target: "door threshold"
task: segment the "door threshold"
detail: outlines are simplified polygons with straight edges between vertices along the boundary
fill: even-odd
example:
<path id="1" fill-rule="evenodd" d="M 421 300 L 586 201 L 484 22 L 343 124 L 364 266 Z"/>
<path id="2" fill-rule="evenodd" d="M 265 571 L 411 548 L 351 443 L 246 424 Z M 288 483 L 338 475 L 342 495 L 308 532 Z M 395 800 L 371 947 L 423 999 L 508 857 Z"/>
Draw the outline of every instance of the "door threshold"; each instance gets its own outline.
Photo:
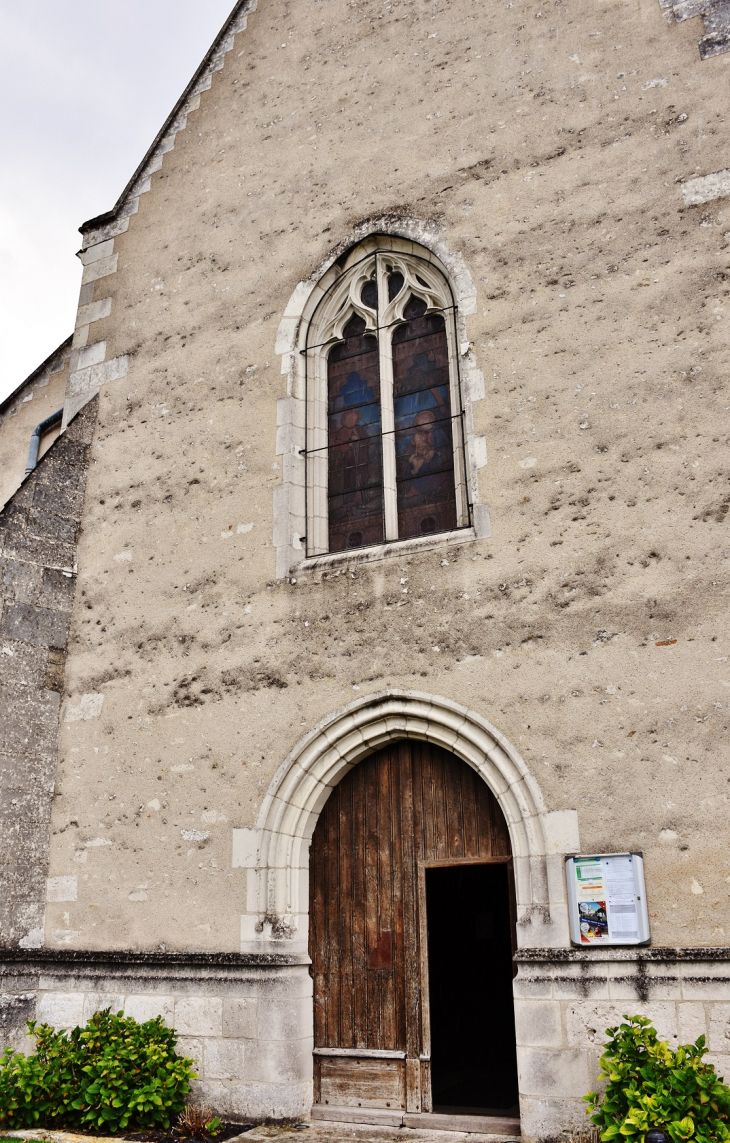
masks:
<path id="1" fill-rule="evenodd" d="M 398 1109 L 388 1109 L 363 1107 L 323 1105 L 316 1105 L 312 1106 L 311 1117 L 313 1121 L 331 1121 L 341 1123 L 351 1123 L 368 1125 L 395 1126 L 402 1127 L 405 1111 Z"/>
<path id="2" fill-rule="evenodd" d="M 521 1134 L 519 1118 L 462 1114 L 426 1113 L 404 1113 L 403 1126 L 414 1128 L 477 1133 L 519 1138 Z"/>
<path id="3" fill-rule="evenodd" d="M 517 1140 L 521 1137 L 519 1118 L 459 1114 L 427 1113 L 411 1113 L 394 1109 L 325 1105 L 313 1105 L 311 1115 L 313 1121 L 317 1121 L 403 1127 L 414 1129 L 425 1129 L 500 1136 Z"/>

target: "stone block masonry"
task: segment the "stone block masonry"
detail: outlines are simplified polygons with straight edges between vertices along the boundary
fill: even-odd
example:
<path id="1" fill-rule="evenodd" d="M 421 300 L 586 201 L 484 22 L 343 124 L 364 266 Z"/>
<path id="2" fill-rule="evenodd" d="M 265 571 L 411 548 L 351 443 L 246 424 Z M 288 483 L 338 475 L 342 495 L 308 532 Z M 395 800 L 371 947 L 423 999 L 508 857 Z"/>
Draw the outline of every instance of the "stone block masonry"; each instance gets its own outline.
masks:
<path id="1" fill-rule="evenodd" d="M 650 948 L 646 949 L 608 949 L 521 950 L 517 955 L 518 973 L 515 982 L 515 1015 L 520 1077 L 520 1109 L 523 1137 L 551 1138 L 571 1125 L 578 1129 L 586 1123 L 583 1095 L 594 1088 L 606 1029 L 618 1025 L 624 1016 L 645 1015 L 672 1049 L 706 1035 L 710 1061 L 727 1081 L 730 1076 L 730 951 L 726 948 Z"/>
<path id="2" fill-rule="evenodd" d="M 4 889 L 0 903 L 0 947 L 32 949 L 42 946 L 49 825 L 57 759 L 59 708 L 76 574 L 76 539 L 81 517 L 90 445 L 96 416 L 95 401 L 85 407 L 0 512 L 0 768 L 0 880 Z M 15 1013 L 26 1019 L 31 1002 L 14 997 L 7 1010 L 0 1000 L 0 1026 Z"/>
<path id="3" fill-rule="evenodd" d="M 23 1049 L 23 1027 L 31 1015 L 62 1030 L 85 1023 L 96 1011 L 109 1007 L 143 1022 L 160 1015 L 178 1034 L 178 1052 L 193 1059 L 197 1076 L 193 1093 L 225 1116 L 261 1120 L 295 1118 L 307 1113 L 311 1107 L 312 1039 L 312 988 L 307 958 L 285 955 L 251 956 L 236 954 L 88 953 L 65 950 L 44 950 L 26 953 L 0 950 L 0 1037 Z"/>
<path id="4" fill-rule="evenodd" d="M 257 1120 L 295 1118 L 310 1113 L 312 1094 L 312 985 L 307 954 L 275 953 L 199 953 L 0 949 L 0 1038 L 22 1049 L 30 1043 L 23 1035 L 24 1022 L 33 1015 L 61 1030 L 83 1024 L 99 1009 L 121 1010 L 141 1022 L 160 1016 L 178 1032 L 178 1051 L 193 1059 L 198 1076 L 193 1093 L 225 1116 Z M 605 1030 L 627 1015 L 645 1014 L 672 1048 L 706 1034 L 712 1062 L 726 1079 L 730 1076 L 730 950 L 723 948 L 571 949 L 531 949 L 518 951 L 515 990 L 516 1033 L 520 1075 L 520 1112 L 523 1139 L 552 1139 L 569 1126 L 579 1130 L 587 1121 L 582 1096 L 595 1085 Z"/>

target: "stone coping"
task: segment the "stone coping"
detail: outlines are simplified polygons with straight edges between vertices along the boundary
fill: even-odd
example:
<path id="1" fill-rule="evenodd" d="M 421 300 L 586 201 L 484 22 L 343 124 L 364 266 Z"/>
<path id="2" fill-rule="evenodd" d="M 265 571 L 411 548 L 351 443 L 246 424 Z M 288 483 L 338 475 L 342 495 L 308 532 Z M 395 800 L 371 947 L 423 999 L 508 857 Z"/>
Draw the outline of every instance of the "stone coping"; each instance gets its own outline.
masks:
<path id="1" fill-rule="evenodd" d="M 49 949 L 26 950 L 0 947 L 0 969 L 5 965 L 20 965 L 27 969 L 51 967 L 118 969 L 132 968 L 209 969 L 306 966 L 311 963 L 309 956 L 302 953 L 290 953 L 153 952 L 122 950 L 95 950 Z M 523 948 L 516 952 L 513 959 L 517 963 L 664 962 L 730 962 L 730 947 L 706 947 L 684 948 L 663 947 L 609 948 L 547 948 Z"/>
<path id="2" fill-rule="evenodd" d="M 243 1143 L 269 1143 L 287 1136 L 300 1135 L 303 1143 L 408 1143 L 521 1143 L 518 1135 L 507 1136 L 494 1133 L 485 1133 L 456 1128 L 451 1116 L 432 1116 L 443 1126 L 415 1127 L 347 1121 L 304 1121 L 294 1125 L 261 1125 L 243 1137 Z M 420 1121 L 432 1118 L 429 1114 L 410 1117 Z M 448 1129 L 443 1128 L 444 1120 L 452 1120 L 452 1126 Z M 362 1111 L 367 1116 L 367 1109 L 350 1109 Z M 461 1120 L 470 1117 L 456 1117 Z M 482 1117 L 475 1117 L 482 1123 Z"/>
<path id="3" fill-rule="evenodd" d="M 36 968 L 94 968 L 110 970 L 131 968 L 184 969 L 234 969 L 238 968 L 308 966 L 311 962 L 309 956 L 303 953 L 278 953 L 194 952 L 107 950 L 46 949 L 28 950 L 0 947 L 0 971 L 4 965 L 19 965 L 28 970 Z M 663 962 L 730 962 L 730 947 L 705 947 L 685 948 L 663 947 L 609 948 L 547 948 L 523 948 L 516 952 L 513 959 L 517 963 Z"/>
<path id="4" fill-rule="evenodd" d="M 651 947 L 615 948 L 530 948 L 518 950 L 513 959 L 518 963 L 551 963 L 632 962 L 719 962 L 730 961 L 730 947 L 699 947 L 691 948 Z"/>
<path id="5" fill-rule="evenodd" d="M 38 949 L 32 950 L 0 947 L 0 969 L 3 965 L 19 964 L 27 968 L 42 967 L 96 967 L 109 969 L 134 967 L 153 968 L 221 968 L 284 967 L 311 964 L 310 959 L 306 954 L 270 953 L 141 951 L 119 950 Z"/>
<path id="6" fill-rule="evenodd" d="M 116 219 L 129 198 L 134 196 L 135 186 L 159 153 L 159 148 L 166 140 L 166 136 L 175 134 L 176 120 L 185 110 L 185 106 L 202 87 L 206 91 L 211 84 L 205 82 L 212 70 L 217 70 L 216 65 L 221 54 L 226 52 L 226 42 L 239 28 L 240 17 L 245 13 L 255 9 L 255 4 L 248 0 L 239 0 L 190 81 L 181 95 L 112 209 L 84 222 L 78 229 L 85 239 L 90 231 Z"/>

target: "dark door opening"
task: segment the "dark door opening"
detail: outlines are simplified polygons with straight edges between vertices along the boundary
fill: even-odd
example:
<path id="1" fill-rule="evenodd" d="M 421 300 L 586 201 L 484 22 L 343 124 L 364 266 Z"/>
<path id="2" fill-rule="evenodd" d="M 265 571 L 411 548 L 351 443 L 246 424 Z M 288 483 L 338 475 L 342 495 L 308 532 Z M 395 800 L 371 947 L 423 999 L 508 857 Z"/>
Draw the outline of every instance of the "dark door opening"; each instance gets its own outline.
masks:
<path id="1" fill-rule="evenodd" d="M 465 864 L 425 869 L 426 887 L 433 1107 L 435 1112 L 505 1115 L 519 1115 L 513 992 L 512 933 L 509 878 L 511 870 L 507 863 Z"/>

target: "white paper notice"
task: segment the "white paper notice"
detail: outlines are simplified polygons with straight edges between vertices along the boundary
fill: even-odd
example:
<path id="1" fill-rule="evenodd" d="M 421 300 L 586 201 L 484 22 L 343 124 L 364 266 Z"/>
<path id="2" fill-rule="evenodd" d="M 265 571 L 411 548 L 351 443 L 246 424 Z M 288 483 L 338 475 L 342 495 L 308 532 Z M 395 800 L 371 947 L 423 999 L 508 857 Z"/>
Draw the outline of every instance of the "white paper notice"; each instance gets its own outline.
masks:
<path id="1" fill-rule="evenodd" d="M 631 855 L 607 858 L 602 858 L 606 892 L 606 901 L 608 918 L 609 936 L 616 939 L 638 938 L 638 911 L 633 863 Z"/>

